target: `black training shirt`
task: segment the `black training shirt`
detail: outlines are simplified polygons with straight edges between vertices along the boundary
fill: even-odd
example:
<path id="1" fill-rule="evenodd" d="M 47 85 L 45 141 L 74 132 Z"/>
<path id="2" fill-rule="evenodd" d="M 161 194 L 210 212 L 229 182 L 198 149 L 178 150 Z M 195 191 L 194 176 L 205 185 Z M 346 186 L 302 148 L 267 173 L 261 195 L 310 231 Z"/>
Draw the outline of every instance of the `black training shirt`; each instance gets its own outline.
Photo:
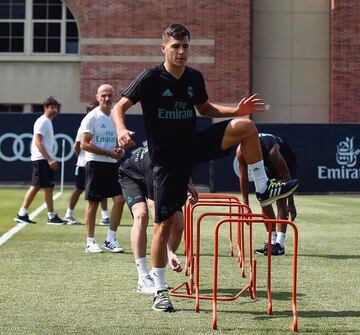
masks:
<path id="1" fill-rule="evenodd" d="M 165 70 L 164 63 L 144 70 L 121 94 L 131 100 L 134 104 L 140 101 L 142 107 L 150 154 L 151 159 L 153 164 L 162 164 L 185 159 L 188 148 L 191 144 L 196 125 L 196 114 L 194 106 L 206 102 L 208 98 L 203 77 L 200 72 L 189 67 L 185 67 L 185 70 L 181 78 L 177 79 Z"/>

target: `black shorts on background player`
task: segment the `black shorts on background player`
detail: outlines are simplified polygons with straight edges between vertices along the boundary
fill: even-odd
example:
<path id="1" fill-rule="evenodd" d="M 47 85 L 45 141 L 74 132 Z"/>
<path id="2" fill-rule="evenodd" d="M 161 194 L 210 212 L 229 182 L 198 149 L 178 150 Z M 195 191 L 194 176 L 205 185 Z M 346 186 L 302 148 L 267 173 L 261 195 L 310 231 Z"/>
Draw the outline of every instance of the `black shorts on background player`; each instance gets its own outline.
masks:
<path id="1" fill-rule="evenodd" d="M 81 190 L 85 190 L 86 183 L 85 182 L 85 167 L 83 167 L 77 166 L 75 172 L 76 179 L 75 184 L 76 189 Z"/>
<path id="2" fill-rule="evenodd" d="M 86 162 L 85 168 L 86 180 L 85 199 L 90 201 L 101 202 L 105 198 L 110 198 L 122 194 L 121 188 L 118 179 L 118 164 L 114 163 L 110 163 L 93 161 Z"/>
<path id="3" fill-rule="evenodd" d="M 54 173 L 53 171 L 46 160 L 35 160 L 37 161 L 32 161 L 32 176 L 31 185 L 34 186 L 42 188 L 54 187 L 55 182 L 54 181 Z"/>
<path id="4" fill-rule="evenodd" d="M 141 202 L 146 202 L 146 199 L 154 200 L 153 188 L 154 175 L 151 166 L 151 161 L 149 157 L 148 148 L 144 147 L 140 149 L 133 155 L 120 165 L 119 170 L 119 182 L 120 182 L 124 198 L 127 203 L 130 210 L 134 204 Z"/>
<path id="5" fill-rule="evenodd" d="M 135 179 L 129 176 L 122 172 L 119 172 L 119 179 L 124 199 L 128 206 L 131 212 L 132 206 L 138 203 L 145 202 L 149 199 L 147 189 L 145 184 L 140 180 Z"/>

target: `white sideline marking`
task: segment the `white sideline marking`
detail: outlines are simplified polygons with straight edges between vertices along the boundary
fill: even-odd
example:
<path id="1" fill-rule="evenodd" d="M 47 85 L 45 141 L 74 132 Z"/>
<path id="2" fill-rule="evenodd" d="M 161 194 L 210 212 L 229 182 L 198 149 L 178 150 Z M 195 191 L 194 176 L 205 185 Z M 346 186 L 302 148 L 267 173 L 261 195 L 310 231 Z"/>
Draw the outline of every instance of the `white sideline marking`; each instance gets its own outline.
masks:
<path id="1" fill-rule="evenodd" d="M 8 240 L 14 235 L 22 229 L 27 225 L 30 223 L 18 223 L 18 224 L 0 237 L 0 246 L 6 242 Z M 37 216 L 40 212 L 46 208 L 46 203 L 44 203 L 36 209 L 31 213 L 30 212 L 29 217 L 31 220 Z M 62 192 L 58 192 L 53 196 L 53 200 L 55 200 L 59 198 L 61 196 Z"/>

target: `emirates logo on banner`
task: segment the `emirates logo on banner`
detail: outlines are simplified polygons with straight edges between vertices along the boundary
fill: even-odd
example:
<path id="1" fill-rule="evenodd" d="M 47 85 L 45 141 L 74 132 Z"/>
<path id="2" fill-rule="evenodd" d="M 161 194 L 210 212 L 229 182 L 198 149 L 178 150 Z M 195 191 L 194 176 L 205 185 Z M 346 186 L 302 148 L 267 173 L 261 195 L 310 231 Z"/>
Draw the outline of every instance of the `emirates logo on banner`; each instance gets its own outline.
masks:
<path id="1" fill-rule="evenodd" d="M 339 165 L 345 166 L 350 168 L 355 166 L 357 163 L 357 157 L 360 152 L 360 149 L 354 149 L 354 147 L 353 143 L 354 137 L 351 138 L 347 137 L 344 141 L 339 142 L 337 146 L 336 160 Z"/>
<path id="2" fill-rule="evenodd" d="M 318 166 L 318 179 L 332 179 L 336 180 L 340 179 L 347 180 L 360 179 L 360 169 L 356 168 L 357 162 L 357 157 L 360 153 L 360 149 L 354 148 L 354 137 L 346 137 L 344 140 L 339 142 L 336 147 L 336 163 L 339 165 L 335 167 Z"/>

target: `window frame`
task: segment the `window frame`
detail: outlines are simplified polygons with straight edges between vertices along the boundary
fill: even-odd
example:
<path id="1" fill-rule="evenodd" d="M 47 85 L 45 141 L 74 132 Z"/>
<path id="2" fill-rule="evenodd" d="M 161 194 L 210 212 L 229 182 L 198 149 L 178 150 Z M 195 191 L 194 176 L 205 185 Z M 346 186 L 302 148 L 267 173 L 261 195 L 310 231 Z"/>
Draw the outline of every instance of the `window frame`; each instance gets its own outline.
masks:
<path id="1" fill-rule="evenodd" d="M 8 114 L 17 113 L 24 113 L 24 106 L 23 104 L 15 103 L 5 104 L 7 103 L 0 103 L 0 114 L 10 113 Z M 21 112 L 17 111 L 13 111 L 12 108 L 18 108 L 21 107 Z M 3 111 L 5 110 L 1 110 L 5 107 L 9 110 Z"/>
<path id="2" fill-rule="evenodd" d="M 44 59 L 49 59 L 50 61 L 60 59 L 58 58 L 64 59 L 68 58 L 69 61 L 78 61 L 80 58 L 80 33 L 78 25 L 73 13 L 63 0 L 59 0 L 62 5 L 62 19 L 33 19 L 33 0 L 25 0 L 25 19 L 0 19 L 0 22 L 24 22 L 24 52 L 0 52 L 0 60 L 3 61 L 9 60 L 16 61 L 16 60 L 23 61 L 29 58 L 29 56 L 35 61 L 43 61 Z M 60 52 L 33 52 L 34 36 L 34 30 L 33 32 L 34 23 L 60 23 Z M 66 31 L 66 26 L 67 22 L 75 22 L 78 33 L 78 48 L 77 53 L 66 53 L 66 44 L 67 40 Z M 66 15 L 68 9 L 74 18 L 69 20 Z"/>

